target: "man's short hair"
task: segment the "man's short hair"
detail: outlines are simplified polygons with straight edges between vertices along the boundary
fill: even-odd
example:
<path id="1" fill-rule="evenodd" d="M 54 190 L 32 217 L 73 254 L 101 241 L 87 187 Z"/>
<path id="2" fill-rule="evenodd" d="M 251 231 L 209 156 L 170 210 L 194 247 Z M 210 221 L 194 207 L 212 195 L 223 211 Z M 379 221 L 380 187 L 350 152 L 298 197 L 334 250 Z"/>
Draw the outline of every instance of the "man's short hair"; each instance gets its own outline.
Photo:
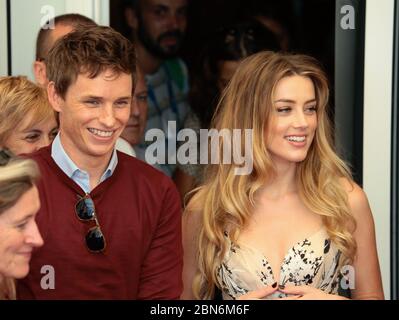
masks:
<path id="1" fill-rule="evenodd" d="M 46 22 L 44 26 L 52 24 L 56 27 L 58 25 L 63 25 L 70 26 L 75 29 L 79 26 L 85 26 L 90 27 L 98 25 L 94 21 L 87 17 L 79 14 L 74 13 L 72 14 L 66 14 L 57 16 L 50 20 Z M 37 37 L 36 44 L 36 61 L 41 61 L 46 59 L 52 45 L 51 40 L 51 35 L 52 29 L 46 29 L 42 27 L 39 32 Z"/>
<path id="2" fill-rule="evenodd" d="M 55 82 L 55 90 L 63 99 L 70 85 L 75 82 L 79 74 L 88 74 L 89 78 L 94 78 L 106 70 L 110 69 L 117 74 L 122 73 L 131 74 L 133 82 L 135 80 L 136 66 L 136 55 L 134 45 L 119 33 L 110 27 L 100 26 L 79 28 L 56 41 L 49 53 L 47 61 L 47 73 L 49 81 Z"/>

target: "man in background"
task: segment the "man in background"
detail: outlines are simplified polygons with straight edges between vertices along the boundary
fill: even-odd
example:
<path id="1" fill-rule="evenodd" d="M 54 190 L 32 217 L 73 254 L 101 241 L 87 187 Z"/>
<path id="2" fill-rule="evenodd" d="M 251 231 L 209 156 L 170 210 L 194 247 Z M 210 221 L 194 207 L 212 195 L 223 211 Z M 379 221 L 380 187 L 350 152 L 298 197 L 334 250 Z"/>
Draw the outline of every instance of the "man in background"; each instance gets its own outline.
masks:
<path id="1" fill-rule="evenodd" d="M 65 14 L 54 17 L 51 21 L 48 21 L 38 32 L 36 43 L 36 56 L 33 65 L 34 76 L 37 83 L 43 87 L 47 87 L 48 81 L 46 67 L 46 61 L 50 50 L 58 39 L 64 36 L 74 30 L 80 25 L 88 27 L 97 25 L 94 21 L 89 18 L 79 14 Z M 54 29 L 48 28 L 46 29 L 47 26 L 54 26 Z"/>
<path id="2" fill-rule="evenodd" d="M 189 88 L 188 75 L 186 65 L 178 56 L 179 51 L 186 31 L 187 19 L 186 15 L 187 7 L 187 0 L 129 0 L 125 10 L 125 15 L 127 23 L 132 30 L 132 39 L 136 46 L 140 66 L 145 76 L 148 88 L 148 117 L 145 132 L 153 128 L 162 129 L 166 139 L 165 154 L 158 154 L 157 158 L 163 172 L 169 176 L 173 175 L 176 165 L 175 161 L 167 161 L 176 157 L 176 151 L 168 152 L 168 144 L 176 142 L 176 131 L 180 130 L 188 110 L 187 96 Z M 142 140 L 142 148 L 148 147 L 152 142 Z M 168 121 L 173 121 L 176 125 L 176 130 L 171 130 Z"/>

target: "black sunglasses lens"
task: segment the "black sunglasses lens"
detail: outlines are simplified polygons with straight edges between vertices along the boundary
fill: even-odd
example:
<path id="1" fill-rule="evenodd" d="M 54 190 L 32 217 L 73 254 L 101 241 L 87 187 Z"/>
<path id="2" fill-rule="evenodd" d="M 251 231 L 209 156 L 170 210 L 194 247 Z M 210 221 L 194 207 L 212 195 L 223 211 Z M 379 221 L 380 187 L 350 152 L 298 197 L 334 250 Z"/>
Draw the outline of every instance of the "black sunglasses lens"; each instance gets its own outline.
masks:
<path id="1" fill-rule="evenodd" d="M 104 237 L 100 229 L 100 228 L 97 227 L 90 229 L 86 236 L 86 242 L 88 249 L 92 251 L 97 252 L 101 251 L 105 249 L 105 242 Z"/>
<path id="2" fill-rule="evenodd" d="M 81 199 L 76 205 L 76 212 L 78 216 L 81 220 L 89 220 L 93 219 L 95 213 L 93 201 L 89 198 L 83 198 L 85 199 Z"/>

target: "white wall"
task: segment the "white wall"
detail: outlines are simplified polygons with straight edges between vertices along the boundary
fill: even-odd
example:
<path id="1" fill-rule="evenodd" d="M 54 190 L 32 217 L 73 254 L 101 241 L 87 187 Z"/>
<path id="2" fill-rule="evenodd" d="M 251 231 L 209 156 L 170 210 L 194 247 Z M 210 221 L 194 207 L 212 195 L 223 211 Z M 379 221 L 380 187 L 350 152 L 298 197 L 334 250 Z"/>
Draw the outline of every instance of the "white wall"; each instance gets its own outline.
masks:
<path id="1" fill-rule="evenodd" d="M 0 76 L 5 76 L 7 75 L 8 63 L 7 56 L 8 58 L 7 37 L 7 19 L 6 0 L 0 0 Z"/>
<path id="2" fill-rule="evenodd" d="M 390 182 L 391 136 L 392 81 L 394 6 L 394 0 L 367 0 L 366 7 L 365 69 L 364 76 L 364 116 L 363 165 L 363 187 L 368 196 L 376 224 L 377 242 L 385 295 L 385 299 L 390 299 Z"/>
<path id="3" fill-rule="evenodd" d="M 32 64 L 35 57 L 35 44 L 37 34 L 41 26 L 47 19 L 48 12 L 49 7 L 53 9 L 54 15 L 58 15 L 68 13 L 79 13 L 88 16 L 100 24 L 105 25 L 109 25 L 109 1 L 103 0 L 12 0 L 11 5 L 12 59 L 12 75 L 26 75 L 33 80 Z"/>

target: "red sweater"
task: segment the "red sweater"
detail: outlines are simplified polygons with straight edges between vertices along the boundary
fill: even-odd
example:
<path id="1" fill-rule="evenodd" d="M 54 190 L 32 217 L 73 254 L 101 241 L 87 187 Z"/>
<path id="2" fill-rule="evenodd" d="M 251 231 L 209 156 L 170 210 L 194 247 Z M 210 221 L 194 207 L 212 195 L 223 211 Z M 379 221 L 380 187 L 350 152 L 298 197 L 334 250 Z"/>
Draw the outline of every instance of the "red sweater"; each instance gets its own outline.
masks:
<path id="1" fill-rule="evenodd" d="M 178 192 L 170 179 L 162 173 L 143 162 L 119 152 L 117 166 L 112 176 L 97 186 L 90 194 L 94 202 L 98 219 L 107 244 L 106 253 L 91 253 L 87 250 L 84 239 L 87 231 L 91 225 L 78 220 L 74 209 L 78 199 L 77 195 L 84 196 L 84 191 L 59 168 L 52 158 L 50 145 L 31 156 L 39 165 L 42 177 L 38 184 L 41 203 L 41 208 L 36 219 L 45 244 L 33 254 L 30 265 L 30 273 L 25 279 L 18 281 L 17 290 L 19 299 L 178 299 L 182 290 L 182 279 L 181 209 Z M 46 268 L 41 271 L 42 267 L 49 265 L 54 268 L 55 280 L 55 289 L 42 289 L 41 280 L 45 281 L 49 274 Z"/>

